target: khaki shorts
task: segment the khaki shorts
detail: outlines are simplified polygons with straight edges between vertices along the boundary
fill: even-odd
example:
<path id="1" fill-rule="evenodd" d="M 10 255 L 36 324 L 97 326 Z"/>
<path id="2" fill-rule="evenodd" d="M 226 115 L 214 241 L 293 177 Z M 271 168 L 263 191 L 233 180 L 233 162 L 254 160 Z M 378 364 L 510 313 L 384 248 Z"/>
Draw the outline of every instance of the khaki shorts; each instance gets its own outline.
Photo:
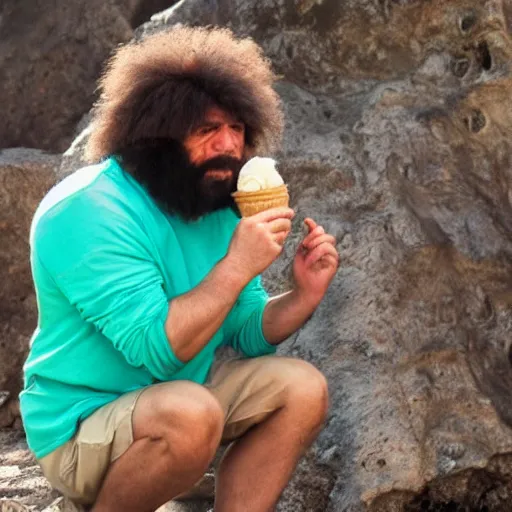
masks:
<path id="1" fill-rule="evenodd" d="M 75 436 L 69 441 L 38 461 L 45 476 L 56 489 L 76 503 L 89 505 L 94 503 L 110 464 L 122 455 L 133 442 L 132 413 L 139 397 L 147 387 L 124 395 L 118 399 L 100 408 L 81 423 Z M 241 436 L 252 426 L 259 423 L 284 404 L 284 391 L 297 378 L 303 378 L 303 371 L 296 371 L 309 363 L 291 358 L 271 356 L 265 356 L 251 359 L 232 358 L 214 365 L 205 385 L 219 401 L 225 413 L 225 423 L 222 441 L 228 442 Z"/>

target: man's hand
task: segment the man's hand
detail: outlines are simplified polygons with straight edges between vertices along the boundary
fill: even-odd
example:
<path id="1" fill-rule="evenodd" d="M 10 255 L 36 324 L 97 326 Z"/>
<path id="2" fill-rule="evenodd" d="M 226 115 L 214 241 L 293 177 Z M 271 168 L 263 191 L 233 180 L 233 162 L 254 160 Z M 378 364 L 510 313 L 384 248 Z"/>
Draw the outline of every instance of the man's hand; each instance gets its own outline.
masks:
<path id="1" fill-rule="evenodd" d="M 283 244 L 291 229 L 291 220 L 294 215 L 293 209 L 287 208 L 272 208 L 241 220 L 235 231 L 228 250 L 227 259 L 229 259 L 233 269 L 247 282 L 265 270 L 281 253 Z"/>
<path id="2" fill-rule="evenodd" d="M 316 224 L 314 220 L 306 218 L 305 223 L 308 228 L 309 232 L 302 241 L 299 247 L 293 263 L 293 274 L 297 291 L 301 297 L 312 303 L 318 304 L 323 297 L 338 268 L 339 256 L 335 246 L 336 242 L 335 238 L 331 234 L 326 234 L 323 227 Z"/>

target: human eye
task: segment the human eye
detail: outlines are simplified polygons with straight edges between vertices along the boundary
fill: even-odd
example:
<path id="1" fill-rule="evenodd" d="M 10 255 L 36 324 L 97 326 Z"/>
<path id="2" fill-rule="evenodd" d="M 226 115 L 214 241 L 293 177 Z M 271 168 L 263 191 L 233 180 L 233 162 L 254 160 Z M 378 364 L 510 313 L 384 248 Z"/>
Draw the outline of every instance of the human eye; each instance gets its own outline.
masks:
<path id="1" fill-rule="evenodd" d="M 239 133 L 243 133 L 245 128 L 244 124 L 242 123 L 236 123 L 232 125 L 231 124 L 231 128 L 235 131 Z"/>
<path id="2" fill-rule="evenodd" d="M 215 128 L 213 125 L 202 125 L 204 126 L 200 126 L 195 130 L 195 134 L 199 136 L 204 136 L 209 134 L 213 132 Z"/>

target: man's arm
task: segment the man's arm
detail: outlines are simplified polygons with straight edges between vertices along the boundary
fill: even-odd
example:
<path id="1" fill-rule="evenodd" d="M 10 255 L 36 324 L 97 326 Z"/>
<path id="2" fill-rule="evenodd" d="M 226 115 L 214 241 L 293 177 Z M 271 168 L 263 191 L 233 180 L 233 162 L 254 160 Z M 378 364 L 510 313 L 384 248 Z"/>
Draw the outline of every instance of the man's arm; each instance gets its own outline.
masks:
<path id="1" fill-rule="evenodd" d="M 218 263 L 200 284 L 189 292 L 171 300 L 169 304 L 169 310 L 165 325 L 165 331 L 170 344 L 177 358 L 183 362 L 189 361 L 205 346 L 222 324 L 246 284 L 242 276 L 233 271 L 233 265 L 227 256 Z"/>
<path id="2" fill-rule="evenodd" d="M 263 332 L 266 340 L 272 344 L 278 344 L 284 340 L 300 328 L 311 316 L 319 304 L 305 298 L 302 298 L 295 288 L 294 290 L 272 298 L 268 302 L 263 315 Z"/>
<path id="3" fill-rule="evenodd" d="M 291 291 L 270 300 L 265 309 L 263 316 L 263 332 L 266 340 L 272 344 L 277 344 L 283 341 L 297 330 L 309 319 L 320 303 L 327 289 L 337 270 L 339 257 L 335 245 L 336 241 L 332 235 L 326 234 L 322 226 L 318 226 L 312 219 L 307 218 L 305 222 L 309 232 L 300 245 L 294 260 L 293 269 L 295 288 Z"/>
<path id="4" fill-rule="evenodd" d="M 165 332 L 174 353 L 180 361 L 187 362 L 200 352 L 220 327 L 243 289 L 251 279 L 268 267 L 278 256 L 282 250 L 282 244 L 289 232 L 291 224 L 290 220 L 294 212 L 287 208 L 275 208 L 241 220 L 234 234 L 226 257 L 218 263 L 201 283 L 189 292 L 171 300 L 165 326 Z"/>

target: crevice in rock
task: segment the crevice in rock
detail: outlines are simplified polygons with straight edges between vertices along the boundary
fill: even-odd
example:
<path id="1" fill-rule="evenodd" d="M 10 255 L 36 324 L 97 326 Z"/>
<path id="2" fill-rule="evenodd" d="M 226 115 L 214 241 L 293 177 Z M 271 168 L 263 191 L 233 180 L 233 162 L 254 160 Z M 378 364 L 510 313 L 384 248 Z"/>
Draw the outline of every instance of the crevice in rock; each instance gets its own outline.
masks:
<path id="1" fill-rule="evenodd" d="M 489 71 L 492 69 L 493 61 L 487 42 L 483 41 L 484 42 L 479 43 L 476 49 L 476 56 L 478 62 L 485 71 Z"/>
<path id="2" fill-rule="evenodd" d="M 486 117 L 482 111 L 478 109 L 473 109 L 469 116 L 464 119 L 465 126 L 469 131 L 473 133 L 477 133 L 481 131 L 485 127 L 487 123 Z"/>
<path id="3" fill-rule="evenodd" d="M 511 458 L 511 454 L 503 454 L 492 459 L 487 467 L 483 469 L 473 469 L 454 474 L 444 479 L 438 479 L 430 483 L 422 493 L 404 505 L 403 512 L 508 512 L 510 508 L 510 503 L 512 488 L 512 483 L 506 470 L 502 470 L 507 460 Z"/>
<path id="4" fill-rule="evenodd" d="M 468 33 L 475 25 L 477 21 L 477 17 L 475 13 L 473 12 L 469 12 L 460 18 L 460 28 L 463 33 Z"/>
<path id="5" fill-rule="evenodd" d="M 392 510 L 399 510 L 403 512 L 509 512 L 512 487 L 510 476 L 503 468 L 511 456 L 510 454 L 504 454 L 492 459 L 487 468 L 483 469 L 471 469 L 433 480 L 420 493 L 413 497 L 410 491 L 392 491 L 377 498 L 369 507 L 369 512 L 388 512 Z"/>
<path id="6" fill-rule="evenodd" d="M 411 507 L 407 506 L 403 512 L 490 512 L 486 506 L 475 508 L 471 508 L 461 504 L 454 501 L 450 501 L 443 503 L 437 503 L 433 501 L 426 499 L 422 499 L 418 507 L 418 504 L 412 505 Z"/>
<path id="7" fill-rule="evenodd" d="M 456 58 L 452 60 L 451 69 L 453 74 L 458 78 L 462 78 L 466 75 L 469 70 L 470 66 L 470 61 L 466 58 Z"/>

